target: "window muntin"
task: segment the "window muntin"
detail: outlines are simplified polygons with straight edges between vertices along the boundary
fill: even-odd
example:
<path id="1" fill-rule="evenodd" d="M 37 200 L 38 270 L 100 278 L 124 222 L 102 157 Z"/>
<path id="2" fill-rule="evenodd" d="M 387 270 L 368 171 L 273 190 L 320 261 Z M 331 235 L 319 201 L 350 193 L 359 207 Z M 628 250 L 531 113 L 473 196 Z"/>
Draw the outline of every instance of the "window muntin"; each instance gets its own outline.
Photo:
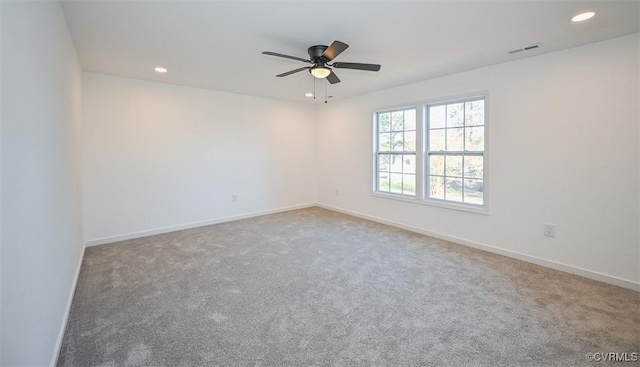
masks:
<path id="1" fill-rule="evenodd" d="M 426 187 L 426 198 L 476 206 L 484 206 L 484 176 L 485 98 L 481 97 L 467 100 L 426 106 L 425 111 L 427 138 Z"/>
<path id="2" fill-rule="evenodd" d="M 409 196 L 416 196 L 416 138 L 416 108 L 379 112 L 375 116 L 376 126 L 376 191 Z"/>

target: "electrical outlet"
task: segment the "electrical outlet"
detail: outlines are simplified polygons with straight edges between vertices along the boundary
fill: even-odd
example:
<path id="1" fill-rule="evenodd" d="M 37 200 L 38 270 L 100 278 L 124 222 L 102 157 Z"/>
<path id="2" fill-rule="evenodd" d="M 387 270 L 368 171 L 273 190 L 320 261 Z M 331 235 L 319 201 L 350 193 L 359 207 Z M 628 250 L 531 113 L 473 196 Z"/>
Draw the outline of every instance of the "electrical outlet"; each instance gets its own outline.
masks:
<path id="1" fill-rule="evenodd" d="M 555 225 L 551 224 L 544 224 L 544 235 L 548 237 L 555 237 L 556 235 L 556 229 Z"/>
<path id="2" fill-rule="evenodd" d="M 232 194 L 231 196 L 231 200 L 232 202 L 236 202 L 238 201 L 237 194 Z"/>

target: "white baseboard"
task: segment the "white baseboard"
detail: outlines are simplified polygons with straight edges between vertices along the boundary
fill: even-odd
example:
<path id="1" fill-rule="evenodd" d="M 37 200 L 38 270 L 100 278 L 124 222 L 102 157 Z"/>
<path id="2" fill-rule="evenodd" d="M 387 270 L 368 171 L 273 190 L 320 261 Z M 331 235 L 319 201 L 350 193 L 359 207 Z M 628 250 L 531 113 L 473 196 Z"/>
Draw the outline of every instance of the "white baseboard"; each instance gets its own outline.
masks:
<path id="1" fill-rule="evenodd" d="M 68 299 L 63 320 L 53 354 L 52 360 L 49 365 L 52 366 L 56 366 L 65 333 L 69 315 L 70 315 L 71 308 L 81 268 L 85 252 L 85 247 L 82 247 L 81 254 L 77 266 L 70 293 Z"/>
<path id="2" fill-rule="evenodd" d="M 132 239 L 144 237 L 200 227 L 205 226 L 233 221 L 266 215 L 311 207 L 316 206 L 316 203 L 305 204 L 262 211 L 248 213 L 240 215 L 220 218 L 215 219 L 184 224 L 137 232 L 122 235 L 90 240 L 86 241 L 86 247 L 94 246 L 117 242 Z"/>
<path id="3" fill-rule="evenodd" d="M 560 263 L 517 252 L 496 247 L 464 239 L 426 230 L 396 222 L 387 220 L 353 211 L 319 203 L 315 206 L 380 223 L 448 241 L 489 252 L 535 264 L 557 270 L 591 279 L 618 286 L 640 292 L 640 283 L 596 272 L 570 265 Z"/>

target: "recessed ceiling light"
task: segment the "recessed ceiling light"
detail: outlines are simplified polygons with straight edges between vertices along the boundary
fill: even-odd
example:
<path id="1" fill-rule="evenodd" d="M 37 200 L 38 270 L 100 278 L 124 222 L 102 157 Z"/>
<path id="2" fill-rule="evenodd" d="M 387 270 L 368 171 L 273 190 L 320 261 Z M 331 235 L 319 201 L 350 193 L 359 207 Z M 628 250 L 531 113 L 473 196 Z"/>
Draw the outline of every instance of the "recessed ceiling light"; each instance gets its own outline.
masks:
<path id="1" fill-rule="evenodd" d="M 306 92 L 305 97 L 313 97 L 313 94 L 311 93 L 307 93 Z"/>
<path id="2" fill-rule="evenodd" d="M 158 67 L 154 68 L 155 71 L 159 73 L 166 73 L 167 71 L 167 69 L 163 67 Z"/>
<path id="3" fill-rule="evenodd" d="M 591 11 L 587 12 L 585 12 L 577 15 L 570 19 L 574 22 L 579 22 L 587 20 L 595 16 L 595 12 Z"/>

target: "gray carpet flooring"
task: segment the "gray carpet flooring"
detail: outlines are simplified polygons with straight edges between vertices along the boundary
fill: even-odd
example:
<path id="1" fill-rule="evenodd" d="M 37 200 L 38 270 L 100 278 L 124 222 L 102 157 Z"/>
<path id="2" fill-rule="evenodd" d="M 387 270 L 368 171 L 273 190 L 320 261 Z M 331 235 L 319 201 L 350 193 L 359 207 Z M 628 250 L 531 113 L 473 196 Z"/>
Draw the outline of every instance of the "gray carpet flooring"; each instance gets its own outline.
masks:
<path id="1" fill-rule="evenodd" d="M 310 208 L 88 248 L 85 255 L 59 359 L 58 366 L 461 366 L 566 366 L 604 364 L 586 361 L 586 352 L 640 353 L 640 293 L 318 208 Z"/>

